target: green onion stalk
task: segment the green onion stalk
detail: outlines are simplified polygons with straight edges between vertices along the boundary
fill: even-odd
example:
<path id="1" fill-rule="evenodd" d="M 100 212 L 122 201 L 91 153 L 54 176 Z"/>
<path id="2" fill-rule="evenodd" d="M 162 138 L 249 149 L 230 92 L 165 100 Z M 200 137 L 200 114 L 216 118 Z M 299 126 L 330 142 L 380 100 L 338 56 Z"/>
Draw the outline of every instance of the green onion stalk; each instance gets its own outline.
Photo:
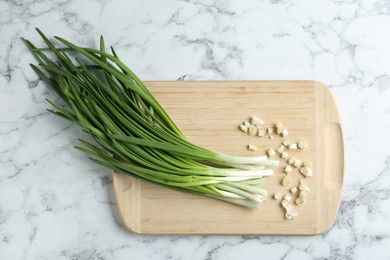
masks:
<path id="1" fill-rule="evenodd" d="M 91 142 L 79 139 L 82 146 L 74 147 L 91 156 L 91 160 L 110 169 L 178 190 L 206 196 L 252 208 L 258 207 L 268 195 L 264 187 L 264 176 L 273 175 L 272 168 L 278 165 L 278 161 L 267 160 L 266 156 L 243 157 L 230 155 L 200 147 L 187 139 L 142 81 L 120 60 L 114 49 L 110 48 L 111 53 L 107 52 L 103 37 L 100 37 L 100 49 L 80 47 L 60 37 L 53 37 L 57 40 L 49 40 L 38 28 L 37 30 L 47 46 L 38 49 L 30 40 L 22 39 L 39 63 L 31 66 L 40 79 L 63 100 L 63 105 L 47 100 L 52 107 L 49 112 L 80 125 L 91 137 Z M 56 42 L 62 43 L 62 47 L 55 46 Z"/>

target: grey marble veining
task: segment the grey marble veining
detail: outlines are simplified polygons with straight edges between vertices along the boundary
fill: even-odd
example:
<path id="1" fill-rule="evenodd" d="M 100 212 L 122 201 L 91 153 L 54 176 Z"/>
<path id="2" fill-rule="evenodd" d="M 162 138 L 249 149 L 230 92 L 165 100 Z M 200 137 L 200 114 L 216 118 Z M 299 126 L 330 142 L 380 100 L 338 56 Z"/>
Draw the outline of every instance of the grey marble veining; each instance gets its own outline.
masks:
<path id="1" fill-rule="evenodd" d="M 0 259 L 260 259 L 390 259 L 390 144 L 388 136 L 390 130 L 390 2 L 386 0 L 255 1 L 251 0 L 238 1 L 112 0 L 91 1 L 59 0 L 0 0 Z M 115 208 L 112 180 L 106 170 L 88 162 L 86 156 L 73 149 L 76 138 L 84 135 L 79 128 L 46 112 L 45 98 L 56 98 L 37 78 L 28 65 L 33 59 L 20 40 L 22 36 L 40 42 L 33 28 L 38 26 L 49 35 L 59 35 L 84 45 L 95 46 L 101 33 L 143 80 L 292 79 L 316 79 L 330 86 L 338 104 L 345 129 L 346 171 L 344 193 L 340 211 L 334 227 L 324 235 L 307 237 L 279 236 L 246 237 L 236 236 L 146 236 L 130 234 L 122 227 Z"/>

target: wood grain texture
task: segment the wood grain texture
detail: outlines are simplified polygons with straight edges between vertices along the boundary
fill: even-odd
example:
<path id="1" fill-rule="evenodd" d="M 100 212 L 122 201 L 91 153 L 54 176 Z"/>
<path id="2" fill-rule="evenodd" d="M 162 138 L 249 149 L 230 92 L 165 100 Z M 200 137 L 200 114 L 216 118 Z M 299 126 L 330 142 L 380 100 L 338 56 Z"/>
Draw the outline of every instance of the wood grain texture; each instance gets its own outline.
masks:
<path id="1" fill-rule="evenodd" d="M 124 224 L 129 231 L 145 234 L 281 234 L 308 235 L 317 234 L 327 231 L 334 223 L 340 203 L 344 172 L 344 155 L 342 130 L 336 104 L 328 88 L 319 82 L 311 81 L 235 81 L 159 82 L 145 82 L 155 96 L 188 138 L 195 143 L 216 150 L 236 155 L 263 155 L 268 147 L 277 148 L 283 139 L 275 134 L 274 139 L 247 136 L 238 130 L 238 124 L 253 115 L 260 117 L 266 122 L 265 127 L 270 127 L 277 122 L 283 122 L 289 131 L 288 141 L 306 140 L 310 144 L 307 149 L 288 153 L 292 156 L 313 163 L 314 176 L 306 180 L 310 190 L 305 205 L 293 207 L 300 215 L 294 220 L 285 220 L 283 211 L 278 201 L 269 198 L 259 209 L 248 209 L 214 199 L 192 195 L 176 191 L 118 173 L 113 172 L 113 179 L 118 208 Z M 267 178 L 266 188 L 272 196 L 276 191 L 285 194 L 289 193 L 289 189 L 279 185 L 284 173 L 279 171 L 280 166 L 271 177 Z M 255 144 L 260 148 L 256 153 L 246 149 L 247 144 Z M 292 174 L 294 183 L 302 177 L 295 168 Z M 281 167 L 287 164 L 281 160 Z"/>

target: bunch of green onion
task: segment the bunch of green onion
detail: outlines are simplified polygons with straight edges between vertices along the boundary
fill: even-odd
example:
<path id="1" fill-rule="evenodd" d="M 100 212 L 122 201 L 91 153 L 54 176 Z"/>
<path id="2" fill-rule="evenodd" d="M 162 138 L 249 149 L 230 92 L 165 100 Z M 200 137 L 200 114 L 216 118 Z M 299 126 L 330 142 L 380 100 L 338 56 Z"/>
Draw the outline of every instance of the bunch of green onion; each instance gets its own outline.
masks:
<path id="1" fill-rule="evenodd" d="M 91 160 L 108 168 L 178 190 L 211 197 L 248 207 L 254 208 L 261 204 L 267 195 L 264 185 L 264 176 L 272 175 L 272 168 L 278 165 L 278 161 L 267 160 L 266 156 L 251 157 L 233 156 L 203 148 L 192 143 L 186 138 L 143 83 L 128 67 L 123 64 L 111 46 L 111 54 L 106 51 L 103 37 L 100 38 L 100 49 L 80 47 L 60 37 L 54 37 L 65 46 L 57 47 L 38 29 L 36 29 L 48 47 L 38 48 L 29 41 L 23 39 L 40 66 L 30 65 L 46 85 L 56 92 L 65 104 L 60 105 L 48 100 L 54 109 L 49 111 L 81 126 L 92 138 L 94 143 L 80 140 L 84 147 L 74 147 L 92 156 Z"/>

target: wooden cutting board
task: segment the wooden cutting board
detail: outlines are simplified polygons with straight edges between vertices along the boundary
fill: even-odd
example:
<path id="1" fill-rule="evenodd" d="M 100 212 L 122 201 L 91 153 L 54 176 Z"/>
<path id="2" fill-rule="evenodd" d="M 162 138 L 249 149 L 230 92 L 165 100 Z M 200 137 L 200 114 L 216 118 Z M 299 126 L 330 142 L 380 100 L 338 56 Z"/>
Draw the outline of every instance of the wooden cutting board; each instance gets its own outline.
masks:
<path id="1" fill-rule="evenodd" d="M 145 234 L 280 234 L 306 235 L 319 234 L 330 229 L 334 222 L 339 208 L 344 175 L 344 155 L 342 130 L 336 104 L 329 89 L 321 83 L 313 81 L 204 81 L 188 82 L 184 81 L 166 82 L 145 82 L 155 96 L 188 138 L 196 144 L 234 155 L 263 155 L 268 147 L 277 148 L 283 139 L 275 134 L 273 139 L 248 136 L 238 130 L 238 124 L 254 115 L 263 119 L 266 127 L 271 127 L 277 122 L 282 122 L 289 131 L 287 139 L 293 142 L 305 140 L 309 143 L 308 149 L 291 152 L 288 154 L 304 161 L 312 162 L 313 166 L 314 176 L 306 179 L 310 191 L 305 205 L 293 207 L 299 216 L 292 220 L 285 220 L 283 210 L 279 202 L 270 197 L 259 209 L 250 209 L 217 200 L 176 191 L 118 173 L 112 173 L 118 209 L 123 222 L 127 229 L 133 232 Z M 273 176 L 267 178 L 266 188 L 271 196 L 275 193 L 290 194 L 289 189 L 281 186 L 280 181 L 284 175 L 278 167 Z M 247 144 L 256 144 L 260 149 L 255 152 L 246 150 Z M 294 184 L 301 176 L 295 168 L 292 173 Z M 285 160 L 281 160 L 281 167 L 286 165 Z"/>

